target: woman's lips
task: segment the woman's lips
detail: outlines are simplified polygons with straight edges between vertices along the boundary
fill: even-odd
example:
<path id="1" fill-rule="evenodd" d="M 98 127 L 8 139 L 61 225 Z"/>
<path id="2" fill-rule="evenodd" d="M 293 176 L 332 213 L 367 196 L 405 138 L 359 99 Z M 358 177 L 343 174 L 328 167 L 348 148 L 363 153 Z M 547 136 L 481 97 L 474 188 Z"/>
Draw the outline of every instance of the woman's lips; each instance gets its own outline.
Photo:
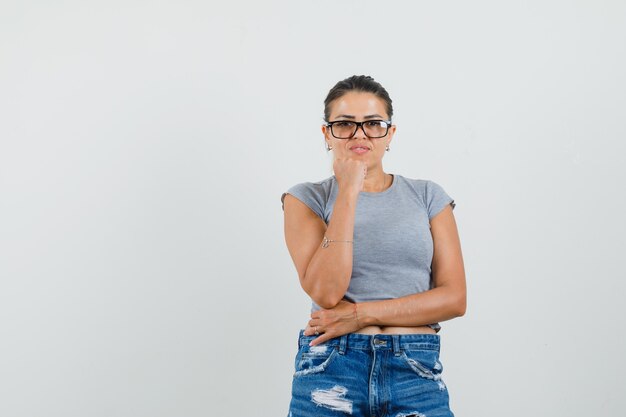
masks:
<path id="1" fill-rule="evenodd" d="M 352 151 L 358 154 L 363 154 L 369 151 L 369 149 L 368 148 L 358 147 L 353 147 L 355 148 L 351 148 L 351 152 Z"/>

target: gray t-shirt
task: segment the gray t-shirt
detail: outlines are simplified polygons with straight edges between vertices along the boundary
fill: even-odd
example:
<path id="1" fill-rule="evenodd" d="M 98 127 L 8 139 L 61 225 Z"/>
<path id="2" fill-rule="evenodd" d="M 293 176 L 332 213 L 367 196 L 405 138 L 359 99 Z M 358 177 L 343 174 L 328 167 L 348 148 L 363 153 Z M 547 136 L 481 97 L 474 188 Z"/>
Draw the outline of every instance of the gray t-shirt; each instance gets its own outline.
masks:
<path id="1" fill-rule="evenodd" d="M 382 192 L 360 192 L 357 201 L 354 230 L 353 257 L 353 266 L 350 284 L 344 298 L 352 302 L 360 302 L 391 299 L 425 291 L 433 288 L 431 273 L 433 250 L 433 243 L 429 221 L 447 205 L 451 203 L 453 210 L 456 204 L 440 185 L 430 180 L 410 179 L 394 173 L 392 185 Z M 281 197 L 282 202 L 286 193 L 291 194 L 305 204 L 327 224 L 331 216 L 338 191 L 338 184 L 334 175 L 321 181 L 300 183 L 288 189 Z M 440 327 L 439 323 L 431 323 L 430 327 L 439 332 Z M 312 301 L 312 312 L 321 308 Z"/>

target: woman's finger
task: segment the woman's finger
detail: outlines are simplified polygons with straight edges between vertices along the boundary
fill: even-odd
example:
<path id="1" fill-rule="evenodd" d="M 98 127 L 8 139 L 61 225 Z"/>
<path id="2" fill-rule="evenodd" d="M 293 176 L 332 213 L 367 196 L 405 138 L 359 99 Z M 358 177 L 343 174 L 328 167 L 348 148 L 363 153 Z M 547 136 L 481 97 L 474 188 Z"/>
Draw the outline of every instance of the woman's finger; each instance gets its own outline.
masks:
<path id="1" fill-rule="evenodd" d="M 314 346 L 324 342 L 333 338 L 333 336 L 328 334 L 329 333 L 323 333 L 318 337 L 312 340 L 309 344 L 309 346 Z"/>
<path id="2" fill-rule="evenodd" d="M 304 335 L 308 336 L 317 334 L 315 333 L 322 334 L 323 332 L 320 326 L 318 325 L 308 325 L 304 332 Z"/>
<path id="3" fill-rule="evenodd" d="M 309 326 L 311 325 L 307 326 L 305 330 L 304 335 L 309 336 L 314 335 L 316 330 L 315 327 L 316 326 Z"/>
<path id="4" fill-rule="evenodd" d="M 321 320 L 317 319 L 311 319 L 310 321 L 309 319 L 308 325 L 311 327 L 317 326 L 321 326 L 322 324 Z"/>

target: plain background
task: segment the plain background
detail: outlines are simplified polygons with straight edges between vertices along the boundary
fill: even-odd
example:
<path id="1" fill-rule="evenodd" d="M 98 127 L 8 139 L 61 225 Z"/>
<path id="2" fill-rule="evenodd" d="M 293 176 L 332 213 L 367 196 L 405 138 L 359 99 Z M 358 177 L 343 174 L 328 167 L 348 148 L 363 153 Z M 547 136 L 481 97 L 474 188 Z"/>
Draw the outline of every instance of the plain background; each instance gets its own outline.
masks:
<path id="1" fill-rule="evenodd" d="M 397 133 L 384 160 L 385 171 L 438 182 L 458 202 L 455 212 L 463 247 L 469 292 L 467 316 L 442 323 L 442 357 L 453 410 L 457 416 L 618 416 L 626 409 L 624 316 L 626 228 L 623 213 L 626 145 L 626 4 L 621 1 L 314 1 L 214 2 L 164 1 L 1 1 L 0 13 L 0 415 L 10 417 L 286 416 L 298 330 L 306 323 L 310 308 L 284 243 L 280 194 L 294 183 L 324 179 L 333 174 L 320 130 L 324 96 L 337 81 L 354 74 L 369 74 L 384 85 L 394 100 Z"/>

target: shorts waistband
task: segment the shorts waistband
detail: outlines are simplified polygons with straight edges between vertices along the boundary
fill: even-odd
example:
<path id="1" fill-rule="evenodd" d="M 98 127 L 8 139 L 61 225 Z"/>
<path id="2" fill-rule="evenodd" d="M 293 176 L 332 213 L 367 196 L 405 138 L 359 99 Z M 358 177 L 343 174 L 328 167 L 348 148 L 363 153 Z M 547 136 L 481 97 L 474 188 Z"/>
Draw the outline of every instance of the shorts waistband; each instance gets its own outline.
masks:
<path id="1" fill-rule="evenodd" d="M 379 334 L 371 335 L 355 333 L 345 335 L 328 340 L 317 346 L 339 347 L 339 353 L 343 353 L 348 349 L 373 350 L 392 350 L 396 353 L 402 350 L 418 349 L 433 350 L 439 351 L 440 347 L 440 335 L 436 334 Z M 304 336 L 304 329 L 299 330 L 298 349 L 308 344 L 319 336 L 312 335 L 308 336 Z"/>

